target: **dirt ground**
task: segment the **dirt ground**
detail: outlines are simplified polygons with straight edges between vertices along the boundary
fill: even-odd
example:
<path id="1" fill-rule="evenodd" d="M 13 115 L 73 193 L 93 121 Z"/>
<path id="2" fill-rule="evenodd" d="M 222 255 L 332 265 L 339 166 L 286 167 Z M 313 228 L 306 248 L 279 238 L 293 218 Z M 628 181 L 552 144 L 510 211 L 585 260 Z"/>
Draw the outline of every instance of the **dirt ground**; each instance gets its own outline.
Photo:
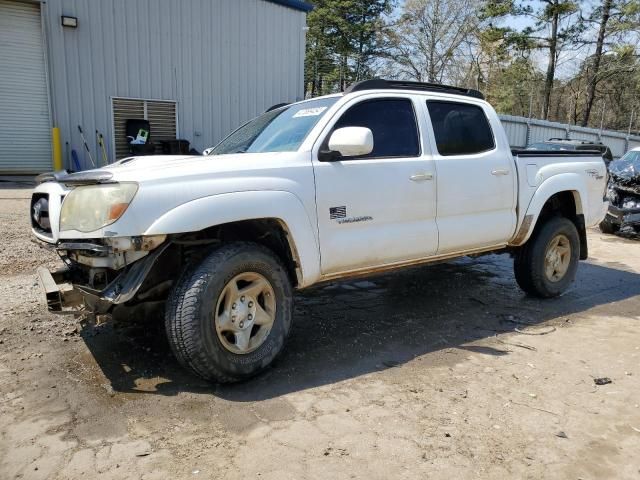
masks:
<path id="1" fill-rule="evenodd" d="M 508 255 L 491 255 L 326 286 L 298 294 L 293 331 L 284 354 L 268 372 L 246 383 L 229 386 L 209 385 L 179 368 L 162 336 L 161 318 L 135 323 L 95 325 L 46 313 L 34 271 L 42 263 L 54 267 L 58 260 L 29 241 L 28 189 L 0 187 L 0 298 L 0 478 L 5 479 L 361 479 L 519 478 L 536 479 L 639 479 L 640 471 L 640 242 L 589 232 L 591 259 L 581 264 L 574 288 L 560 299 L 543 301 L 524 296 L 515 283 Z M 597 386 L 594 379 L 608 376 L 612 383 Z"/>

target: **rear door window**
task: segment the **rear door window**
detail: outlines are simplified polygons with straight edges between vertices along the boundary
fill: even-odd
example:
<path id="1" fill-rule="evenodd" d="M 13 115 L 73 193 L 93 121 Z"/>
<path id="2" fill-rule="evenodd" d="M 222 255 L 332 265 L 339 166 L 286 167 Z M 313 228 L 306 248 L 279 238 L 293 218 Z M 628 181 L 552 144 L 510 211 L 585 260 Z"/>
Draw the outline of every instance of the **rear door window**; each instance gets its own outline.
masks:
<path id="1" fill-rule="evenodd" d="M 478 154 L 495 148 L 495 143 L 492 131 L 483 109 L 475 105 L 445 101 L 428 100 L 427 105 L 433 128 L 438 152 L 443 156 Z"/>

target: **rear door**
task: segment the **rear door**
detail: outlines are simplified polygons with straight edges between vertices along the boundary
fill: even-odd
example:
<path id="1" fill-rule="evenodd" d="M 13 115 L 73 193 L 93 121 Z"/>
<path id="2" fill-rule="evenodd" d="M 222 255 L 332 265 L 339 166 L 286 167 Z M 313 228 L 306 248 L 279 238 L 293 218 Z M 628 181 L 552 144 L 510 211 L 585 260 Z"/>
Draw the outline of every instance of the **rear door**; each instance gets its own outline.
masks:
<path id="1" fill-rule="evenodd" d="M 433 255 L 437 249 L 435 170 L 433 160 L 421 135 L 419 125 L 425 126 L 424 110 L 420 108 L 420 97 L 380 94 L 355 98 L 341 108 L 322 134 L 314 150 L 313 163 L 316 182 L 316 197 L 322 273 L 326 275 L 408 261 Z M 356 126 L 369 128 L 373 132 L 374 148 L 371 154 L 357 157 L 342 157 L 334 162 L 319 161 L 317 151 L 327 149 L 328 138 L 335 129 Z"/>
<path id="2" fill-rule="evenodd" d="M 498 145 L 503 141 L 495 136 L 494 130 L 501 132 L 499 121 L 494 114 L 496 124 L 493 128 L 482 105 L 461 101 L 427 100 L 426 104 L 431 124 L 431 133 L 434 144 L 434 153 L 437 175 L 437 222 L 439 234 L 439 254 L 489 247 L 505 244 L 512 235 L 516 224 L 516 172 L 508 145 Z"/>

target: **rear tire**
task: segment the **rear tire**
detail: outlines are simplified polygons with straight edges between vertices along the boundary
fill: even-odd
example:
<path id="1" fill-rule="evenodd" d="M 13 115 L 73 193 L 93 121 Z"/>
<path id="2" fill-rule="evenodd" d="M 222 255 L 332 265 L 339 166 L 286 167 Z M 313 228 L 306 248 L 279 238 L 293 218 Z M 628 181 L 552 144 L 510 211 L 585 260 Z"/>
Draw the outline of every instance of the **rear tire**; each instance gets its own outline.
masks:
<path id="1" fill-rule="evenodd" d="M 618 231 L 619 231 L 620 226 L 613 223 L 606 217 L 605 217 L 599 225 L 599 227 L 602 233 L 609 234 L 614 234 Z"/>
<path id="2" fill-rule="evenodd" d="M 526 244 L 519 249 L 514 260 L 514 268 L 516 281 L 522 290 L 529 294 L 543 298 L 557 297 L 566 291 L 574 280 L 577 270 L 580 253 L 580 241 L 578 232 L 574 223 L 565 217 L 554 217 L 547 220 L 540 228 L 536 230 Z"/>
<path id="3" fill-rule="evenodd" d="M 254 376 L 271 364 L 281 351 L 290 330 L 292 314 L 292 286 L 286 270 L 279 258 L 265 247 L 253 243 L 239 242 L 222 246 L 207 257 L 200 264 L 185 271 L 177 282 L 168 299 L 165 317 L 166 332 L 171 349 L 180 363 L 206 380 L 221 383 L 235 382 Z"/>

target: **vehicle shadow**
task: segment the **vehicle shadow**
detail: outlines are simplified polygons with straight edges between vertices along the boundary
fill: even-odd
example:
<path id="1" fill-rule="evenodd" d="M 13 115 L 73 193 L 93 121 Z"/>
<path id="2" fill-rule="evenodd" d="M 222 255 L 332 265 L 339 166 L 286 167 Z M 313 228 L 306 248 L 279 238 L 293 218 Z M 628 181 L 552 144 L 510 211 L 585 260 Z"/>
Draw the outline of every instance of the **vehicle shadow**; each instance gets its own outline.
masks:
<path id="1" fill-rule="evenodd" d="M 96 327 L 85 323 L 81 335 L 115 392 L 175 395 L 181 392 L 209 393 L 230 401 L 245 402 L 274 398 L 288 393 L 337 382 L 397 366 L 428 353 L 445 349 L 463 349 L 489 355 L 508 355 L 508 350 L 472 343 L 527 325 L 535 325 L 549 320 L 564 321 L 571 316 L 597 306 L 620 301 L 640 294 L 640 275 L 630 271 L 622 264 L 596 265 L 582 262 L 575 286 L 559 299 L 542 300 L 526 296 L 518 288 L 513 277 L 511 257 L 505 254 L 486 256 L 474 259 L 464 258 L 448 263 L 418 267 L 365 279 L 357 279 L 316 288 L 297 294 L 293 327 L 285 351 L 267 371 L 251 380 L 235 385 L 212 385 L 185 371 L 172 356 L 162 330 L 162 320 L 159 316 L 144 323 L 129 323 L 123 327 L 108 325 Z"/>

